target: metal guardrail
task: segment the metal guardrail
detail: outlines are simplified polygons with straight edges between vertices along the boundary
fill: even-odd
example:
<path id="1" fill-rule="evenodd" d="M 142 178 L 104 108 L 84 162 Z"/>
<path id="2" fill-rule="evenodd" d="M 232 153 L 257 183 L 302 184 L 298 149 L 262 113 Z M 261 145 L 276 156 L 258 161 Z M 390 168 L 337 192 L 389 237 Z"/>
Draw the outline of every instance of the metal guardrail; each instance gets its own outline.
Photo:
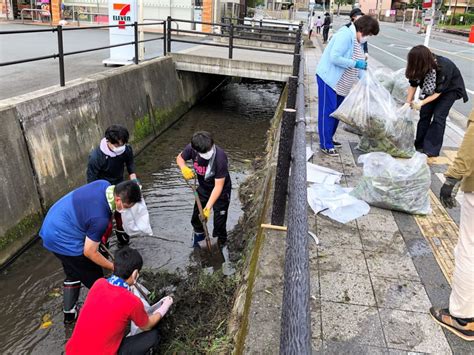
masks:
<path id="1" fill-rule="evenodd" d="M 23 59 L 7 62 L 0 62 L 0 67 L 13 65 L 50 59 L 54 59 L 58 58 L 59 64 L 59 68 L 60 86 L 65 86 L 65 72 L 64 57 L 74 55 L 101 50 L 130 45 L 134 45 L 134 56 L 133 60 L 134 64 L 138 64 L 139 61 L 138 56 L 139 44 L 142 43 L 163 39 L 163 55 L 166 56 L 166 35 L 163 36 L 145 40 L 139 40 L 138 31 L 139 26 L 156 25 L 162 25 L 164 35 L 166 33 L 166 21 L 160 21 L 159 22 L 138 24 L 136 21 L 132 24 L 108 25 L 81 27 L 64 27 L 60 25 L 46 29 L 18 30 L 0 31 L 0 35 L 11 35 L 31 33 L 52 32 L 57 34 L 58 52 L 50 55 Z M 112 45 L 85 49 L 83 50 L 67 52 L 64 51 L 64 46 L 63 31 L 72 31 L 109 28 L 114 28 L 117 27 L 134 27 L 134 41 Z"/>
<path id="2" fill-rule="evenodd" d="M 306 147 L 306 132 L 304 86 L 304 58 L 300 60 L 296 106 L 296 119 L 295 123 L 290 182 L 290 190 L 288 206 L 288 229 L 286 243 L 282 313 L 281 320 L 280 354 L 311 354 L 311 332 L 310 299 L 309 250 L 307 202 Z"/>
<path id="3" fill-rule="evenodd" d="M 51 14 L 48 10 L 38 9 L 23 8 L 20 12 L 21 20 L 23 24 L 24 22 L 24 13 L 29 12 L 31 13 L 31 20 L 40 22 L 39 21 L 43 22 L 42 19 L 42 14 L 46 14 L 45 15 L 44 17 L 48 17 L 49 19 L 48 23 L 49 22 L 52 23 L 52 18 Z M 40 19 L 39 20 L 35 20 L 34 18 L 34 14 L 38 14 L 38 15 Z"/>
<path id="4" fill-rule="evenodd" d="M 272 49 L 234 45 L 234 39 L 243 39 L 251 41 L 255 41 L 272 43 L 295 44 L 297 47 L 298 38 L 301 38 L 302 25 L 298 26 L 298 31 L 292 31 L 280 29 L 264 29 L 269 33 L 277 33 L 296 34 L 294 38 L 294 42 L 275 40 L 271 39 L 261 39 L 244 35 L 246 33 L 236 33 L 238 29 L 244 29 L 251 30 L 253 26 L 237 25 L 230 23 L 223 23 L 207 22 L 179 19 L 168 17 L 167 20 L 167 52 L 172 52 L 171 43 L 174 42 L 187 43 L 199 45 L 203 45 L 219 47 L 227 47 L 229 50 L 228 58 L 233 59 L 233 49 L 241 49 L 282 54 L 295 55 L 295 51 L 288 51 Z M 221 30 L 215 33 L 200 31 L 178 30 L 183 33 L 189 33 L 200 34 L 212 37 L 223 37 L 229 39 L 228 44 L 222 44 L 173 38 L 172 34 L 177 31 L 170 26 L 172 22 L 181 23 L 179 22 L 185 23 L 207 25 Z"/>
<path id="5" fill-rule="evenodd" d="M 245 33 L 239 33 L 235 35 L 235 29 L 251 29 L 251 26 L 195 21 L 179 19 L 175 19 L 168 17 L 166 21 L 160 21 L 144 23 L 137 23 L 121 25 L 107 25 L 76 27 L 64 27 L 60 25 L 46 29 L 18 30 L 0 31 L 0 35 L 13 35 L 31 33 L 52 32 L 57 34 L 58 52 L 48 55 L 5 62 L 0 62 L 0 67 L 14 65 L 24 63 L 58 58 L 59 68 L 60 86 L 65 86 L 65 72 L 64 57 L 74 55 L 90 52 L 124 46 L 134 45 L 134 55 L 133 62 L 138 65 L 139 59 L 138 60 L 139 44 L 163 39 L 163 54 L 164 56 L 171 51 L 171 43 L 176 42 L 223 47 L 227 47 L 229 50 L 228 58 L 232 59 L 234 49 L 241 49 L 292 55 L 297 56 L 296 52 L 271 49 L 266 49 L 259 47 L 237 46 L 233 44 L 234 38 L 275 43 L 291 44 L 291 41 L 285 41 L 268 39 L 261 39 L 245 36 Z M 111 28 L 117 27 L 134 27 L 134 41 L 101 47 L 90 48 L 82 50 L 69 52 L 64 52 L 64 44 L 63 31 L 72 31 Z M 208 36 L 225 37 L 229 38 L 228 45 L 224 44 L 212 43 L 177 38 L 173 38 L 173 33 L 189 33 L 200 34 Z M 220 29 L 227 28 L 229 33 L 211 33 L 200 31 L 179 30 L 179 22 L 213 26 Z M 139 40 L 138 30 L 140 26 L 154 26 L 159 25 L 163 26 L 163 36 L 145 40 Z M 299 25 L 297 32 L 280 29 L 265 29 L 266 32 L 279 34 L 283 33 L 290 34 L 296 33 L 295 40 L 295 48 L 298 46 L 302 25 Z M 176 28 L 172 28 L 173 21 L 176 25 Z"/>
<path id="6" fill-rule="evenodd" d="M 287 107 L 284 111 L 281 125 L 272 214 L 272 225 L 284 225 L 287 196 L 289 195 L 288 208 L 286 249 L 285 256 L 283 299 L 281 319 L 280 354 L 311 354 L 310 286 L 308 236 L 306 158 L 306 134 L 304 84 L 304 64 L 303 51 L 301 47 L 301 32 L 299 32 L 295 53 L 293 67 L 293 76 L 289 77 Z M 291 165 L 291 177 L 289 175 Z"/>

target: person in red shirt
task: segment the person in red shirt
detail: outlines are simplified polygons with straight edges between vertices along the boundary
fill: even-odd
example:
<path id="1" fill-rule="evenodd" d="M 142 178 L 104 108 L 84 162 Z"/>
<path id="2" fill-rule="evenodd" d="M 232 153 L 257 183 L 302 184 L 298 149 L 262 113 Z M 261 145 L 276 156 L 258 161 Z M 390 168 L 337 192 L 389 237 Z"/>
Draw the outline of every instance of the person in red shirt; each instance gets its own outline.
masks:
<path id="1" fill-rule="evenodd" d="M 169 296 L 165 297 L 160 301 L 161 305 L 153 314 L 148 315 L 141 300 L 130 291 L 130 286 L 134 285 L 137 280 L 143 264 L 143 259 L 137 250 L 127 247 L 119 249 L 115 254 L 114 273 L 110 278 L 97 280 L 91 288 L 81 311 L 72 335 L 65 348 L 67 355 L 82 354 L 99 354 L 103 355 L 110 354 L 144 354 L 157 347 L 159 340 L 158 330 L 154 328 L 167 312 L 174 300 Z M 130 321 L 134 322 L 143 332 L 133 336 L 124 337 Z"/>

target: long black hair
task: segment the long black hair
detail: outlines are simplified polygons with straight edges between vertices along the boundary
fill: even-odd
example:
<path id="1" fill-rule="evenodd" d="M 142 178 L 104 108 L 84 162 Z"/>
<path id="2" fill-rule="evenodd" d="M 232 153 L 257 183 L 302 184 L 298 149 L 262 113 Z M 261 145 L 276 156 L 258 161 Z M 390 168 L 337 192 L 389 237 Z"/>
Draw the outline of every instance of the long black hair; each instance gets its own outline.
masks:
<path id="1" fill-rule="evenodd" d="M 430 49 L 423 45 L 417 45 L 410 50 L 407 56 L 407 65 L 405 73 L 406 78 L 410 80 L 422 80 L 430 71 L 434 69 L 438 69 L 438 65 L 433 54 Z"/>

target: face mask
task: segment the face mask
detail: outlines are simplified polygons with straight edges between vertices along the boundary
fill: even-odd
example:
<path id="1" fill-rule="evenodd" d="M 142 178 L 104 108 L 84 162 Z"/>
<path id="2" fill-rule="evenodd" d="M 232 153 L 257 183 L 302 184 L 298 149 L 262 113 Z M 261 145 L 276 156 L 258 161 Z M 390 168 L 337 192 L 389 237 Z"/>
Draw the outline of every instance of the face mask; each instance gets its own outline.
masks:
<path id="1" fill-rule="evenodd" d="M 113 147 L 112 150 L 115 154 L 120 155 L 125 152 L 126 148 L 126 145 L 122 145 L 124 146 L 117 147 Z"/>
<path id="2" fill-rule="evenodd" d="M 214 152 L 214 148 L 211 149 L 211 150 L 205 153 L 198 153 L 200 157 L 206 160 L 210 160 Z"/>
<path id="3" fill-rule="evenodd" d="M 360 43 L 362 44 L 367 42 L 368 38 L 369 37 L 363 36 L 361 36 L 360 39 Z"/>

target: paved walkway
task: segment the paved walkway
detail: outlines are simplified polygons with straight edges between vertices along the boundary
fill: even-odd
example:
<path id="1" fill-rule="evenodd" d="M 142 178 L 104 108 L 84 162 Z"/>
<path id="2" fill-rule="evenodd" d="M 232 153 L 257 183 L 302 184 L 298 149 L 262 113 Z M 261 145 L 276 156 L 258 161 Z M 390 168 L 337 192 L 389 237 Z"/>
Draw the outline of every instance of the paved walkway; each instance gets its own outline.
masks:
<path id="1" fill-rule="evenodd" d="M 310 229 L 319 236 L 320 246 L 311 243 L 310 257 L 313 347 L 315 351 L 330 353 L 383 353 L 398 354 L 410 352 L 449 354 L 453 353 L 473 353 L 474 347 L 443 330 L 433 322 L 428 312 L 431 305 L 447 307 L 449 292 L 449 285 L 444 272 L 439 266 L 447 256 L 436 256 L 436 249 L 431 249 L 430 238 L 442 237 L 444 231 L 438 228 L 444 221 L 436 219 L 426 222 L 434 228 L 429 236 L 413 216 L 372 207 L 369 214 L 348 224 L 340 224 L 323 216 L 310 214 Z M 358 136 L 339 129 L 335 139 L 343 144 L 340 158 L 328 157 L 319 152 L 317 133 L 317 88 L 314 75 L 321 52 L 322 44 L 315 39 L 316 48 L 305 48 L 306 65 L 307 141 L 315 153 L 311 162 L 345 173 L 341 185 L 351 187 L 356 185 L 361 176 L 361 167 L 356 164 L 354 155 L 360 154 L 351 148 L 358 142 Z M 451 154 L 446 155 L 432 166 L 434 176 L 432 188 L 437 194 L 441 182 L 438 178 L 449 162 Z M 447 127 L 446 151 L 454 152 L 461 142 L 462 134 L 459 130 Z M 450 217 L 443 208 L 444 216 L 457 227 L 455 222 L 456 216 Z M 451 249 L 456 243 L 453 239 Z"/>

